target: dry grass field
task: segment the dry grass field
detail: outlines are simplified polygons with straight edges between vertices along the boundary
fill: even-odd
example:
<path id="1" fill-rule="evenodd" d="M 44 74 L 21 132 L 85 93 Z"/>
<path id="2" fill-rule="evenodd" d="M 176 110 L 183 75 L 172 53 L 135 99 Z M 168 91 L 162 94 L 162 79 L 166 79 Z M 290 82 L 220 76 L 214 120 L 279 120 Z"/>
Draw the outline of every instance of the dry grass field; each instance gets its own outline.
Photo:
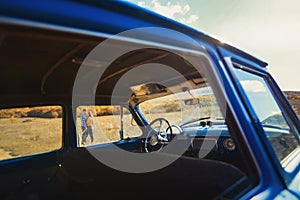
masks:
<path id="1" fill-rule="evenodd" d="M 8 158 L 34 154 L 51 151 L 52 150 L 61 148 L 62 144 L 62 118 L 26 118 L 4 118 L 0 119 L 0 156 L 0 160 Z"/>
<path id="2" fill-rule="evenodd" d="M 120 137 L 119 132 L 121 128 L 121 123 L 120 119 L 121 119 L 120 115 L 108 115 L 104 116 L 101 116 L 93 117 L 94 125 L 94 130 L 93 128 L 94 136 L 94 140 L 93 144 L 98 144 L 120 140 Z M 129 137 L 137 137 L 141 135 L 141 131 L 139 127 L 131 124 L 131 115 L 127 114 L 125 114 L 123 124 L 124 122 L 124 138 Z M 77 118 L 76 125 L 79 143 L 80 145 L 82 136 L 81 127 L 81 123 L 79 118 Z M 90 145 L 91 144 L 90 139 L 88 136 L 86 145 Z"/>

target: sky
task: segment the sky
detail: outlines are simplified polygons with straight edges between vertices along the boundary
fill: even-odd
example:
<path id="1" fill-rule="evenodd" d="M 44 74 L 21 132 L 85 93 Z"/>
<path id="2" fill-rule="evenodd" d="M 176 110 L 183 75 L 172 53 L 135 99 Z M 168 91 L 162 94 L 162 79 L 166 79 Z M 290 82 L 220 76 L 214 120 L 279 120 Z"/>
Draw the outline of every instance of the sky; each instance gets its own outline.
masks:
<path id="1" fill-rule="evenodd" d="M 300 91 L 300 66 L 298 66 L 300 62 L 300 1 L 298 0 L 203 0 L 129 0 L 129 1 L 181 22 L 190 26 L 221 41 L 236 47 L 268 63 L 268 70 L 277 82 L 282 90 L 286 91 L 290 90 L 295 91 Z"/>

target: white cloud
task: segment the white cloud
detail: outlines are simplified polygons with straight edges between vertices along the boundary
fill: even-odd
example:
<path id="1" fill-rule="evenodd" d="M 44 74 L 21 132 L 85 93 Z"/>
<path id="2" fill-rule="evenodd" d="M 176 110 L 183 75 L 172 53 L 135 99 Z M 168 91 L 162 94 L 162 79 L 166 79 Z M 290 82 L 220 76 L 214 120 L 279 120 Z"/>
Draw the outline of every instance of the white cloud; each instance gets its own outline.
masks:
<path id="1" fill-rule="evenodd" d="M 174 3 L 168 2 L 164 5 L 158 0 L 153 0 L 149 3 L 150 2 L 141 1 L 136 4 L 140 6 L 147 8 L 153 11 L 172 19 L 182 22 L 182 23 L 191 24 L 197 21 L 199 17 L 198 16 L 194 14 L 190 14 L 190 6 L 186 3 L 180 3 L 178 2 Z"/>
<path id="2" fill-rule="evenodd" d="M 266 92 L 266 89 L 262 82 L 254 80 L 244 80 L 242 81 L 241 82 L 241 83 L 244 89 L 248 92 L 258 93 L 259 92 Z"/>
<path id="3" fill-rule="evenodd" d="M 138 2 L 137 5 L 141 7 L 146 7 L 146 6 L 145 2 Z"/>
<path id="4" fill-rule="evenodd" d="M 180 21 L 187 24 L 191 24 L 197 21 L 199 18 L 197 15 L 192 15 L 186 18 L 182 18 Z"/>

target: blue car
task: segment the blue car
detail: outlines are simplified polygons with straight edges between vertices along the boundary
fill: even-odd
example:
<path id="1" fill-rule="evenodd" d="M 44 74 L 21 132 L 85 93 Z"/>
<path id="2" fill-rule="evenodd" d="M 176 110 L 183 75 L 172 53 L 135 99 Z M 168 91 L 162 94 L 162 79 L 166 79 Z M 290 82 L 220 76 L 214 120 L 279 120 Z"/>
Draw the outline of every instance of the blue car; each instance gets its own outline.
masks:
<path id="1" fill-rule="evenodd" d="M 124 1 L 0 1 L 0 154 L 0 199 L 202 199 L 300 199 L 300 121 L 285 96 L 267 70 L 267 63 L 234 47 L 221 42 L 190 27 Z"/>

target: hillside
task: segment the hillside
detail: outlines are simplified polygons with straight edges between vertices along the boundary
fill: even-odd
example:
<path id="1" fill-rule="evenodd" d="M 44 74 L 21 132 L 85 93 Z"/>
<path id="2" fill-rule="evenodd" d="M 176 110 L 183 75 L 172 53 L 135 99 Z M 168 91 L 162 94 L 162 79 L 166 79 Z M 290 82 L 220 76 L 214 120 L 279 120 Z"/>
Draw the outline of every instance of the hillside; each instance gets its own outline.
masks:
<path id="1" fill-rule="evenodd" d="M 293 108 L 298 116 L 299 120 L 300 118 L 300 91 L 284 91 L 285 94 L 287 98 L 291 104 Z"/>

